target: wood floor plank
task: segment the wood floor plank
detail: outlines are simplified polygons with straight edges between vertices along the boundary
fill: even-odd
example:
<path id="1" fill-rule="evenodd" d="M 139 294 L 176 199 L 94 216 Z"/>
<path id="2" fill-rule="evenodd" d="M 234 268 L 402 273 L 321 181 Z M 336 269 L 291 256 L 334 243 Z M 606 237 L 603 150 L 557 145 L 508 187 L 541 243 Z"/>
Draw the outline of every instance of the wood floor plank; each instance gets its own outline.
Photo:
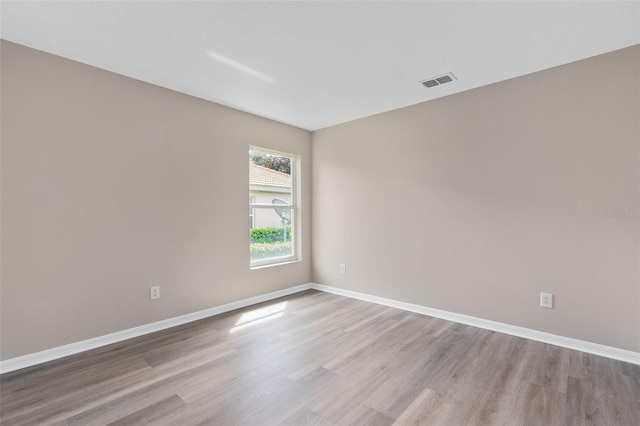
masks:
<path id="1" fill-rule="evenodd" d="M 340 424 L 352 425 L 383 426 L 391 425 L 394 423 L 394 419 L 383 414 L 365 405 L 358 405 L 348 413 L 345 417 L 341 419 Z"/>
<path id="2" fill-rule="evenodd" d="M 192 386 L 201 389 L 205 386 L 200 381 L 211 382 L 211 376 L 221 377 L 225 372 L 229 373 L 229 366 L 232 361 L 231 356 L 233 352 L 221 352 L 205 360 L 199 356 L 194 359 L 194 363 L 189 368 L 175 369 L 170 369 L 168 365 L 164 365 L 165 372 L 172 372 L 161 376 L 159 370 L 157 380 L 149 381 L 140 386 L 132 387 L 126 392 L 105 394 L 100 404 L 86 405 L 83 410 L 68 418 L 69 425 L 106 424 L 156 403 Z M 175 362 L 173 367 L 177 366 L 179 362 Z"/>
<path id="3" fill-rule="evenodd" d="M 176 416 L 176 411 L 187 410 L 187 405 L 178 395 L 173 395 L 169 397 L 138 411 L 137 411 L 109 424 L 115 426 L 144 425 L 150 425 L 171 424 L 169 418 Z"/>
<path id="4" fill-rule="evenodd" d="M 522 425 L 559 426 L 567 424 L 566 395 L 552 390 L 536 384 L 523 382 L 516 393 L 514 402 L 511 408 L 511 412 L 507 414 L 506 421 L 502 423 L 506 426 L 515 425 Z"/>
<path id="5" fill-rule="evenodd" d="M 415 425 L 580 425 L 635 426 L 640 415 L 640 366 L 613 360 L 370 303 L 310 290 L 47 363 L 0 376 L 0 423 L 4 425 L 105 425 L 109 424 L 198 425 Z"/>
<path id="6" fill-rule="evenodd" d="M 588 380 L 578 379 L 570 376 L 567 395 L 567 405 L 569 408 L 566 418 L 567 423 L 579 425 L 590 425 L 601 424 L 605 425 L 630 424 L 637 423 L 640 418 L 640 396 L 633 401 L 619 399 L 616 395 L 617 389 L 611 389 L 612 392 L 607 392 L 603 393 L 599 386 Z M 579 413 L 579 415 L 573 415 L 573 413 Z"/>
<path id="7" fill-rule="evenodd" d="M 324 419 L 317 413 L 305 407 L 304 407 L 293 414 L 289 417 L 284 420 L 279 424 L 282 426 L 332 426 L 333 424 Z"/>

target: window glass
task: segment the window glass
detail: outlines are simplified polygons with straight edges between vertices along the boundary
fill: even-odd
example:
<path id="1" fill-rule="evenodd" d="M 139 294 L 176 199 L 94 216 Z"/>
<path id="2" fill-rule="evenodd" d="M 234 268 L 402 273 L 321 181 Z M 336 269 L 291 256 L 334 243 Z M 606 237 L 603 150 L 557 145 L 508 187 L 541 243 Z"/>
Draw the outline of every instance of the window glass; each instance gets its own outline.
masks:
<path id="1" fill-rule="evenodd" d="M 250 263 L 252 267 L 287 262 L 297 259 L 297 221 L 299 209 L 297 203 L 298 196 L 296 192 L 297 164 L 296 157 L 289 154 L 275 152 L 258 148 L 251 148 L 249 152 L 249 213 L 250 233 L 249 237 L 250 251 Z"/>

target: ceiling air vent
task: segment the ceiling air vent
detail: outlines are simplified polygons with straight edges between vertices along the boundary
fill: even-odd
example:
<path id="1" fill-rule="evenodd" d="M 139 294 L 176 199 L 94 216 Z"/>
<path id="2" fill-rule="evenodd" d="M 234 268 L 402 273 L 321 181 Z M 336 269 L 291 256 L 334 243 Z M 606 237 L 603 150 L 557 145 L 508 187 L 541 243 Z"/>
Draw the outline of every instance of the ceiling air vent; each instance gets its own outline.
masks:
<path id="1" fill-rule="evenodd" d="M 456 79 L 456 78 L 452 73 L 448 73 L 448 74 L 423 81 L 421 83 L 428 88 L 435 87 L 452 81 Z"/>

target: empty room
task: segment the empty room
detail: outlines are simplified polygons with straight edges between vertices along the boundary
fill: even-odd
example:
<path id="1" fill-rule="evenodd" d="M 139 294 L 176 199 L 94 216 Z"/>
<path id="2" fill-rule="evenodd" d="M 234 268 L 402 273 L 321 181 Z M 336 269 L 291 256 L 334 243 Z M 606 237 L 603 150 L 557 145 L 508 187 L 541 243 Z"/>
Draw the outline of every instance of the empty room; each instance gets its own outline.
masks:
<path id="1" fill-rule="evenodd" d="M 640 420 L 640 1 L 553 2 L 525 1 L 0 1 L 0 254 L 0 424 L 5 425 L 578 425 L 633 426 Z"/>

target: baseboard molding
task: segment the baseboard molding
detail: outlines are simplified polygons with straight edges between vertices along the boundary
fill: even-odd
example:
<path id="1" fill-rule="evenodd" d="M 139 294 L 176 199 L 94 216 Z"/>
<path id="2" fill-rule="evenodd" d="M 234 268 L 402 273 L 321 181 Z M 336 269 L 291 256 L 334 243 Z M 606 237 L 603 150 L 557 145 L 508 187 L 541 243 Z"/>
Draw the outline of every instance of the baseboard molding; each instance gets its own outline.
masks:
<path id="1" fill-rule="evenodd" d="M 640 353 L 548 333 L 526 328 L 409 303 L 315 283 L 308 283 L 253 297 L 184 315 L 73 343 L 35 353 L 0 361 L 0 374 L 6 373 L 58 359 L 169 328 L 289 295 L 310 289 L 316 290 L 378 304 L 468 325 L 588 353 L 634 364 L 640 365 Z"/>
<path id="2" fill-rule="evenodd" d="M 207 309 L 132 328 L 89 339 L 18 357 L 0 361 L 0 374 L 6 373 L 43 363 L 126 340 L 187 323 L 249 306 L 310 289 L 312 285 L 308 283 L 237 301 Z"/>
<path id="3" fill-rule="evenodd" d="M 468 325 L 541 342 L 634 364 L 640 365 L 640 353 L 562 336 L 517 326 L 470 316 L 399 301 L 344 289 L 313 283 L 311 288 L 321 291 L 387 306 Z"/>

